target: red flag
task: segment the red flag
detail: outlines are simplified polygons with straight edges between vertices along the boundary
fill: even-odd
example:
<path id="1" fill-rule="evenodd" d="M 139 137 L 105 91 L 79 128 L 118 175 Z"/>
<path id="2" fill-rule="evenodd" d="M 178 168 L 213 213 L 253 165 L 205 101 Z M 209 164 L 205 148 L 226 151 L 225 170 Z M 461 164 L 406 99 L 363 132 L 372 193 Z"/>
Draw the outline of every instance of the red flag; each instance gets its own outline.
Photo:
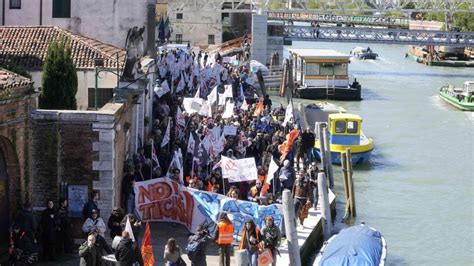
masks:
<path id="1" fill-rule="evenodd" d="M 256 116 L 260 115 L 260 114 L 264 109 L 263 100 L 260 99 L 255 110 L 253 115 Z"/>
<path id="2" fill-rule="evenodd" d="M 154 264 L 154 258 L 152 246 L 151 241 L 151 237 L 149 223 L 147 222 L 146 226 L 143 240 L 141 248 L 142 257 L 144 262 L 144 266 L 153 266 Z"/>
<path id="3" fill-rule="evenodd" d="M 283 161 L 288 154 L 292 148 L 295 141 L 299 134 L 299 130 L 298 129 L 294 129 L 287 135 L 287 139 L 284 142 L 284 143 L 280 145 L 279 150 L 281 154 L 280 161 Z"/>

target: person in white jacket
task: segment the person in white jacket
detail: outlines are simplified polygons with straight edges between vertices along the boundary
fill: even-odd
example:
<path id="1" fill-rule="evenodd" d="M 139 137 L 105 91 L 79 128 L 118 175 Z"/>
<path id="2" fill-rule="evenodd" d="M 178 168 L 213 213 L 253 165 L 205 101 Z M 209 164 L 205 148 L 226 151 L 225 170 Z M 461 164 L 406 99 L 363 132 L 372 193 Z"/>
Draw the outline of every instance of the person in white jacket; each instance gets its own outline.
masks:
<path id="1" fill-rule="evenodd" d="M 102 218 L 99 217 L 98 210 L 93 208 L 92 212 L 91 217 L 87 218 L 82 227 L 82 231 L 85 233 L 89 233 L 94 229 L 96 229 L 99 234 L 103 237 L 104 237 L 106 229 L 106 226 Z"/>

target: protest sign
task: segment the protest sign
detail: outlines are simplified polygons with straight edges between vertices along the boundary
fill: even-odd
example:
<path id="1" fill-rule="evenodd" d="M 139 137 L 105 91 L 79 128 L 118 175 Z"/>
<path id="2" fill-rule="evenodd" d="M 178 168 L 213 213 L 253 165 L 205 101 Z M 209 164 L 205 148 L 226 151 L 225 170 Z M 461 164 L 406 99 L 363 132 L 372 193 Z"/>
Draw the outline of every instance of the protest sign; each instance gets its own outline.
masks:
<path id="1" fill-rule="evenodd" d="M 248 158 L 233 160 L 225 156 L 221 156 L 221 166 L 222 170 L 223 178 L 228 178 L 230 182 L 237 182 L 255 180 L 258 178 L 256 165 L 254 158 Z"/>
<path id="2" fill-rule="evenodd" d="M 237 133 L 237 127 L 231 126 L 224 126 L 223 133 L 224 135 L 228 135 L 235 136 Z"/>

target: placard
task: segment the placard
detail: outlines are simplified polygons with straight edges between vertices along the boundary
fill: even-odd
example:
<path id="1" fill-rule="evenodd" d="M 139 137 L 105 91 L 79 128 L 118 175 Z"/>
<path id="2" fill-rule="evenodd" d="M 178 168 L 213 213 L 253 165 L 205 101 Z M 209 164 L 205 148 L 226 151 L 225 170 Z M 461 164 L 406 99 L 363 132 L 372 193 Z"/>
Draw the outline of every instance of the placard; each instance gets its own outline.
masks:
<path id="1" fill-rule="evenodd" d="M 223 133 L 225 136 L 228 135 L 235 136 L 237 133 L 237 127 L 231 126 L 224 126 Z"/>
<path id="2" fill-rule="evenodd" d="M 69 216 L 72 217 L 82 217 L 82 213 L 83 207 L 87 202 L 88 198 L 88 186 L 86 185 L 68 185 L 68 202 Z"/>

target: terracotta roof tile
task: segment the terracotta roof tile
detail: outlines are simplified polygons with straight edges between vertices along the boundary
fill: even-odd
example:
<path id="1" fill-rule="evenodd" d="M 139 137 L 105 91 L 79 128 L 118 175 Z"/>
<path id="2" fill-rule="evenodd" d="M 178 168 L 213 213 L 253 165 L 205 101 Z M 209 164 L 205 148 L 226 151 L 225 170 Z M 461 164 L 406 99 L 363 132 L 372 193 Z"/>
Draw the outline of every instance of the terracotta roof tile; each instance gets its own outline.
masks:
<path id="1" fill-rule="evenodd" d="M 75 65 L 77 69 L 91 68 L 95 68 L 94 61 L 95 58 L 104 58 L 104 67 L 111 68 L 116 68 L 117 64 L 116 53 L 119 53 L 119 65 L 122 69 L 125 61 L 126 51 L 111 45 L 73 33 L 56 26 L 2 26 L 0 29 L 0 63 L 3 61 L 11 61 L 16 66 L 28 69 L 34 69 L 41 68 L 46 56 L 49 43 L 53 40 L 66 37 L 71 40 L 71 54 Z"/>
<path id="2" fill-rule="evenodd" d="M 33 83 L 31 80 L 27 78 L 7 70 L 0 68 L 0 93 L 8 89 L 14 89 L 27 87 L 32 85 Z"/>

